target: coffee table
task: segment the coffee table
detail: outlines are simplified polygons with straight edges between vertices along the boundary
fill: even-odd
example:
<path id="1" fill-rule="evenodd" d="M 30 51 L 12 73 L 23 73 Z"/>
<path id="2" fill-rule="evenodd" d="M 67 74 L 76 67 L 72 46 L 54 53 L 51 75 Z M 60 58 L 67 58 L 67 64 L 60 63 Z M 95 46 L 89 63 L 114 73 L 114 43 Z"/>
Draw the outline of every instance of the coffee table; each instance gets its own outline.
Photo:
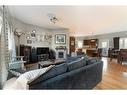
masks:
<path id="1" fill-rule="evenodd" d="M 66 60 L 62 59 L 54 59 L 56 60 L 51 61 L 53 60 L 43 61 L 38 62 L 38 68 L 42 68 L 47 67 L 51 65 L 58 65 L 66 62 Z"/>

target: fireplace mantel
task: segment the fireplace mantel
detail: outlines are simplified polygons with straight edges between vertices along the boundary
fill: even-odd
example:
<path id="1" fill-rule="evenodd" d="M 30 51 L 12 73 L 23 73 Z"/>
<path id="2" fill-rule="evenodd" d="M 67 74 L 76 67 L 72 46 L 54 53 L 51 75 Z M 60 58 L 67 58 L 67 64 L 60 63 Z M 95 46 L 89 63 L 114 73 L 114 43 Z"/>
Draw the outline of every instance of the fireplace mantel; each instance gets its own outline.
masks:
<path id="1" fill-rule="evenodd" d="M 54 49 L 59 50 L 66 50 L 66 46 L 58 46 Z"/>

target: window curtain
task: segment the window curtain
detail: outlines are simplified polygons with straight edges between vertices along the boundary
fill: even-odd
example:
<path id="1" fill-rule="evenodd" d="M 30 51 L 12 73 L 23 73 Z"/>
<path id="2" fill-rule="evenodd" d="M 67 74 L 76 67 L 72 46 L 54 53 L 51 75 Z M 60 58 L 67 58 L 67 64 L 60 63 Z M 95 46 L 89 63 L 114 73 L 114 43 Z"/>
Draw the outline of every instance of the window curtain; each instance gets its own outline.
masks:
<path id="1" fill-rule="evenodd" d="M 0 33 L 0 88 L 2 88 L 7 79 L 8 73 L 8 69 L 9 59 L 8 44 L 8 22 L 7 17 L 8 19 L 7 14 L 7 12 L 5 8 L 5 6 L 1 6 L 3 7 L 0 7 L 0 17 L 2 17 L 2 26 L 0 30 L 1 30 Z"/>
<path id="2" fill-rule="evenodd" d="M 3 22 L 2 17 L 2 9 L 0 7 L 0 88 L 2 88 L 2 68 L 1 70 L 2 66 L 2 56 L 1 53 L 2 55 L 1 49 L 2 51 L 2 42 L 1 44 L 2 38 L 2 26 Z"/>
<path id="3" fill-rule="evenodd" d="M 15 61 L 16 54 L 15 43 L 14 37 L 14 33 L 11 28 L 10 31 L 11 29 L 10 34 L 9 41 L 10 39 L 9 46 L 10 58 L 11 61 Z"/>

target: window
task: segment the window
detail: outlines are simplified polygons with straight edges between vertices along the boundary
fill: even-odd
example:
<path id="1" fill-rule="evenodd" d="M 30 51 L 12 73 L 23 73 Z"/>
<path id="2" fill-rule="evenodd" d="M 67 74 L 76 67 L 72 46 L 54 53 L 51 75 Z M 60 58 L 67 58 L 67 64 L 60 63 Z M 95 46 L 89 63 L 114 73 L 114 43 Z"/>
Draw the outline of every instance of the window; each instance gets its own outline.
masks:
<path id="1" fill-rule="evenodd" d="M 107 41 L 103 41 L 102 44 L 102 48 L 108 48 L 108 42 Z"/>
<path id="2" fill-rule="evenodd" d="M 108 56 L 108 52 L 109 44 L 109 39 L 105 39 L 101 40 L 101 48 L 103 48 L 102 51 L 102 56 Z"/>
<path id="3" fill-rule="evenodd" d="M 78 48 L 82 48 L 83 46 L 83 42 L 82 41 L 78 41 Z"/>
<path id="4" fill-rule="evenodd" d="M 126 48 L 127 50 L 127 38 L 120 38 L 120 42 L 119 43 L 120 49 L 125 49 Z"/>

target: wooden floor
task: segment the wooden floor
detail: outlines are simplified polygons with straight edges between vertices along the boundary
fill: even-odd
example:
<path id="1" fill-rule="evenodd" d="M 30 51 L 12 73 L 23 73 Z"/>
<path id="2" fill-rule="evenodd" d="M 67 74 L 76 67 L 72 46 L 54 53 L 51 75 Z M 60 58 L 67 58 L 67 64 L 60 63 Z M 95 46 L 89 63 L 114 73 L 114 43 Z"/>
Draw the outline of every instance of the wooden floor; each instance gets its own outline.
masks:
<path id="1" fill-rule="evenodd" d="M 102 58 L 103 63 L 104 61 L 103 73 L 102 82 L 97 85 L 94 89 L 97 90 L 95 89 L 99 90 L 102 89 L 106 89 L 110 90 L 111 88 L 111 90 L 116 89 L 121 89 L 119 90 L 123 89 L 127 89 L 127 63 L 122 65 L 118 63 L 117 62 L 114 58 L 111 62 L 110 59 L 106 58 Z"/>

